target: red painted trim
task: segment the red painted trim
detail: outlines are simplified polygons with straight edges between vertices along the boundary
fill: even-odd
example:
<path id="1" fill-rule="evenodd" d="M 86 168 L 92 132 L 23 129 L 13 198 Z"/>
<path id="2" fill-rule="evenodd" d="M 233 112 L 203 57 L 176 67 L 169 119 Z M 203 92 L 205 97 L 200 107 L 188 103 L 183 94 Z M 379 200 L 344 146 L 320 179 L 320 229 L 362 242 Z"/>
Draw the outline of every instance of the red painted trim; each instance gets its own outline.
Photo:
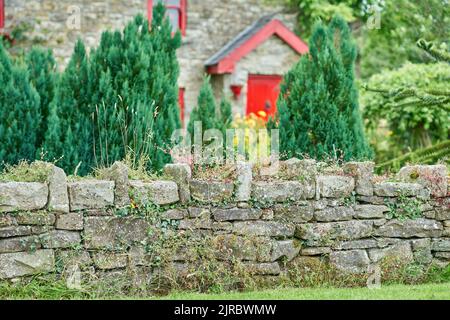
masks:
<path id="1" fill-rule="evenodd" d="M 187 0 L 180 0 L 180 6 L 166 6 L 167 9 L 177 9 L 179 12 L 179 29 L 183 36 L 187 35 L 186 34 L 187 24 Z M 149 22 L 150 26 L 151 24 L 153 13 L 153 0 L 147 0 L 147 15 Z"/>
<path id="2" fill-rule="evenodd" d="M 185 103 L 185 88 L 180 87 L 179 90 L 179 99 L 180 115 L 180 119 L 183 126 L 184 126 L 184 121 Z"/>
<path id="3" fill-rule="evenodd" d="M 0 0 L 0 29 L 3 29 L 5 25 L 5 5 L 4 0 Z"/>
<path id="4" fill-rule="evenodd" d="M 306 54 L 309 50 L 307 44 L 285 26 L 280 20 L 274 19 L 244 43 L 215 65 L 207 67 L 207 72 L 211 74 L 216 74 L 231 73 L 234 71 L 235 65 L 239 60 L 248 54 L 272 36 L 275 35 L 287 43 L 295 51 L 300 54 Z"/>

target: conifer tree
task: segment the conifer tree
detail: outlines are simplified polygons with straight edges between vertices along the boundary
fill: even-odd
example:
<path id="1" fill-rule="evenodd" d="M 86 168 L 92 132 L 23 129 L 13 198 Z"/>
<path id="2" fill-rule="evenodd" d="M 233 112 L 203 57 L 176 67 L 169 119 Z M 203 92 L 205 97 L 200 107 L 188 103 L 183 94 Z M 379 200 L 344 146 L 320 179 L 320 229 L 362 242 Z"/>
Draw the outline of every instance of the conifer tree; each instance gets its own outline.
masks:
<path id="1" fill-rule="evenodd" d="M 200 122 L 202 127 L 202 132 L 203 132 L 209 129 L 221 129 L 220 122 L 217 115 L 217 108 L 215 99 L 212 88 L 210 82 L 210 77 L 208 76 L 204 78 L 197 100 L 197 105 L 192 111 L 190 115 L 190 119 L 187 128 L 188 132 L 192 137 L 194 134 L 194 127 L 196 122 Z"/>
<path id="2" fill-rule="evenodd" d="M 92 104 L 95 108 L 94 117 L 95 140 L 94 145 L 96 164 L 106 166 L 117 160 L 123 159 L 127 152 L 131 152 L 136 161 L 142 157 L 148 157 L 148 168 L 158 170 L 171 160 L 169 152 L 170 148 L 170 139 L 174 130 L 180 127 L 177 83 L 179 72 L 176 51 L 181 41 L 179 32 L 173 36 L 169 21 L 165 19 L 165 7 L 160 4 L 154 9 L 151 29 L 147 21 L 140 15 L 128 24 L 123 32 L 103 32 L 100 45 L 92 54 L 90 60 L 90 85 L 92 96 Z"/>
<path id="3" fill-rule="evenodd" d="M 328 27 L 319 22 L 315 27 L 310 42 L 310 53 L 301 57 L 300 61 L 287 73 L 281 86 L 281 91 L 278 103 L 278 110 L 276 121 L 269 121 L 269 129 L 278 126 L 280 133 L 280 151 L 283 157 L 302 157 L 306 155 L 318 159 L 322 159 L 330 157 L 341 158 L 345 160 L 367 158 L 371 156 L 371 151 L 365 139 L 358 103 L 358 94 L 354 78 L 354 65 L 356 57 L 356 47 L 347 24 L 342 18 L 334 17 Z"/>
<path id="4" fill-rule="evenodd" d="M 31 84 L 28 75 L 26 68 L 20 64 L 14 65 L 2 44 L 0 42 L 0 145 L 0 167 L 6 163 L 11 164 L 15 164 L 21 160 L 34 160 L 36 153 L 37 133 L 41 123 L 41 117 L 39 109 L 40 105 L 39 95 Z"/>
<path id="5" fill-rule="evenodd" d="M 40 147 L 43 142 L 47 127 L 47 118 L 50 112 L 50 104 L 53 99 L 54 94 L 55 78 L 57 77 L 56 68 L 56 63 L 51 50 L 47 50 L 37 47 L 33 47 L 25 58 L 26 65 L 28 69 L 30 81 L 37 91 L 40 97 L 40 113 L 42 118 L 42 122 L 37 135 L 37 146 Z"/>
<path id="6" fill-rule="evenodd" d="M 82 41 L 78 40 L 75 46 L 73 54 L 67 67 L 61 76 L 58 82 L 54 98 L 50 106 L 49 116 L 47 122 L 47 130 L 43 150 L 48 160 L 54 160 L 58 159 L 58 165 L 62 167 L 67 173 L 72 173 L 78 168 L 77 174 L 85 174 L 89 172 L 92 166 L 92 142 L 93 138 L 91 117 L 93 112 L 90 102 L 91 97 L 88 88 L 89 75 L 88 64 L 85 47 Z"/>

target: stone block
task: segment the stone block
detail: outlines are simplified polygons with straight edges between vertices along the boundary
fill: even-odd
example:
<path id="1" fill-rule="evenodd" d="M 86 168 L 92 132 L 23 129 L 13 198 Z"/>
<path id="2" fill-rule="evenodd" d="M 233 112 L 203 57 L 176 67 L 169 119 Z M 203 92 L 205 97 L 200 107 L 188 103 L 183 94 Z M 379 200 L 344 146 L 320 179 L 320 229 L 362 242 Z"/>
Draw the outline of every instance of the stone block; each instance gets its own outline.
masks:
<path id="1" fill-rule="evenodd" d="M 419 196 L 423 190 L 423 187 L 419 184 L 415 183 L 393 182 L 381 182 L 383 183 L 378 183 L 374 185 L 374 192 L 376 196 L 387 197 L 396 197 L 401 195 L 406 196 Z"/>
<path id="2" fill-rule="evenodd" d="M 191 197 L 195 200 L 206 203 L 219 203 L 232 200 L 234 189 L 234 183 L 230 182 L 211 181 L 191 180 L 190 185 Z"/>
<path id="3" fill-rule="evenodd" d="M 23 182 L 9 182 L 5 183 L 0 183 L 0 212 L 30 211 L 43 209 L 46 205 L 48 200 L 48 188 L 46 184 L 34 182 L 29 183 Z"/>
<path id="4" fill-rule="evenodd" d="M 338 251 L 330 253 L 330 263 L 339 270 L 343 272 L 350 273 L 363 273 L 367 272 L 370 261 L 366 251 L 364 250 L 352 250 L 348 251 Z"/>
<path id="5" fill-rule="evenodd" d="M 317 221 L 321 222 L 342 221 L 346 221 L 351 220 L 355 212 L 354 212 L 353 208 L 343 206 L 345 207 L 337 207 L 327 208 L 323 210 L 321 210 L 315 211 L 314 216 Z"/>
<path id="6" fill-rule="evenodd" d="M 156 205 L 167 205 L 177 203 L 179 200 L 178 187 L 176 183 L 172 181 L 156 181 L 148 183 L 140 181 L 130 181 L 132 196 L 136 202 L 141 203 L 152 203 Z"/>
<path id="7" fill-rule="evenodd" d="M 322 223 L 310 223 L 297 225 L 295 233 L 295 237 L 306 240 L 310 243 L 317 243 L 324 244 L 328 241 L 337 239 L 342 240 L 352 240 L 371 237 L 374 230 L 372 221 L 355 220 L 351 221 L 334 222 Z"/>
<path id="8" fill-rule="evenodd" d="M 84 227 L 83 214 L 78 212 L 72 212 L 74 213 L 62 214 L 57 216 L 56 223 L 56 229 L 65 230 L 71 230 L 76 231 L 83 230 Z"/>
<path id="9" fill-rule="evenodd" d="M 355 190 L 356 194 L 364 196 L 373 196 L 373 183 L 372 181 L 374 172 L 374 168 L 375 164 L 372 162 L 349 162 L 343 165 L 343 169 L 345 173 L 350 175 L 354 177 L 355 181 Z"/>
<path id="10" fill-rule="evenodd" d="M 382 237 L 403 238 L 412 238 L 414 237 L 419 238 L 440 237 L 442 233 L 443 229 L 442 223 L 434 220 L 420 218 L 413 220 L 401 220 L 395 219 L 388 222 L 377 229 L 375 234 Z"/>
<path id="11" fill-rule="evenodd" d="M 22 212 L 15 215 L 16 222 L 20 225 L 24 225 L 43 226 L 47 226 L 54 225 L 56 218 L 54 214 L 53 213 L 49 213 L 45 211 L 40 211 L 36 212 Z"/>
<path id="12" fill-rule="evenodd" d="M 282 240 L 280 241 L 274 241 L 272 247 L 272 254 L 271 261 L 276 261 L 281 259 L 281 260 L 289 262 L 293 260 L 299 253 L 301 249 L 301 244 L 298 242 L 294 240 Z"/>
<path id="13" fill-rule="evenodd" d="M 227 221 L 250 220 L 257 220 L 261 217 L 262 213 L 262 209 L 255 209 L 251 208 L 247 209 L 235 208 L 231 208 L 229 209 L 217 209 L 213 210 L 213 216 L 216 221 Z"/>
<path id="14" fill-rule="evenodd" d="M 126 253 L 103 252 L 97 252 L 99 253 L 94 253 L 92 259 L 95 265 L 98 269 L 105 270 L 109 270 L 123 268 L 127 267 L 128 257 Z"/>
<path id="15" fill-rule="evenodd" d="M 167 164 L 164 168 L 165 175 L 166 174 L 177 183 L 179 192 L 179 196 L 181 203 L 185 203 L 189 202 L 191 198 L 190 189 L 190 181 L 192 177 L 192 174 L 190 166 L 186 164 Z"/>
<path id="16" fill-rule="evenodd" d="M 0 238 L 9 238 L 14 237 L 31 235 L 32 231 L 31 227 L 29 226 L 11 226 L 7 227 L 4 227 L 0 228 Z"/>
<path id="17" fill-rule="evenodd" d="M 107 180 L 114 181 L 115 188 L 114 193 L 114 201 L 116 207 L 124 207 L 130 204 L 129 189 L 129 168 L 123 163 L 117 160 L 113 165 L 104 172 L 101 178 Z"/>
<path id="18" fill-rule="evenodd" d="M 12 238 L 0 239 L 0 253 L 10 253 L 24 251 L 30 251 L 41 248 L 41 244 L 38 236 L 26 236 L 24 237 L 16 237 Z"/>
<path id="19" fill-rule="evenodd" d="M 271 182 L 259 181 L 257 182 L 253 182 L 252 187 L 252 199 L 258 202 L 263 203 L 278 203 L 290 201 L 297 201 L 307 199 L 312 199 L 314 196 L 314 190 L 308 184 L 297 181 L 283 181 Z"/>
<path id="20" fill-rule="evenodd" d="M 409 263 L 414 260 L 414 256 L 411 247 L 410 243 L 406 241 L 403 241 L 388 247 L 381 249 L 369 249 L 369 256 L 372 262 L 378 262 L 386 258 L 388 261 L 394 261 L 404 263 Z"/>
<path id="21" fill-rule="evenodd" d="M 237 172 L 237 180 L 236 197 L 236 201 L 243 202 L 249 201 L 251 197 L 251 189 L 253 177 L 252 172 L 252 167 L 253 167 L 251 163 L 242 162 L 238 162 L 236 170 Z"/>
<path id="22" fill-rule="evenodd" d="M 274 213 L 274 218 L 281 221 L 286 221 L 294 223 L 302 223 L 307 222 L 313 219 L 314 211 L 314 206 L 310 204 L 303 206 L 304 205 L 284 204 L 276 204 L 273 209 Z"/>
<path id="23" fill-rule="evenodd" d="M 351 195 L 355 188 L 355 178 L 348 176 L 317 176 L 317 182 L 318 188 L 321 197 L 330 198 L 343 198 L 347 197 Z"/>
<path id="24" fill-rule="evenodd" d="M 444 165 L 416 165 L 412 166 L 408 166 L 404 167 L 398 172 L 397 177 L 400 180 L 404 182 L 416 183 L 420 184 L 431 191 L 431 195 L 435 197 L 444 197 L 447 195 L 448 181 L 448 176 L 447 167 Z"/>
<path id="25" fill-rule="evenodd" d="M 247 236 L 261 236 L 284 237 L 290 237 L 294 235 L 295 227 L 292 225 L 271 221 L 247 221 L 245 222 L 235 222 L 233 225 L 233 231 L 235 234 Z"/>
<path id="26" fill-rule="evenodd" d="M 28 276 L 43 273 L 52 272 L 55 268 L 54 250 L 38 250 L 30 253 L 26 252 L 0 254 L 0 279 L 10 279 L 24 276 Z"/>
<path id="27" fill-rule="evenodd" d="M 90 209 L 103 209 L 114 205 L 114 182 L 110 181 L 92 180 L 84 180 L 86 181 L 73 182 L 68 184 L 69 192 L 70 210 L 74 211 Z"/>
<path id="28" fill-rule="evenodd" d="M 109 249 L 126 248 L 132 245 L 132 244 L 141 243 L 146 239 L 150 226 L 148 222 L 143 219 L 135 218 L 103 217 L 85 217 L 84 239 L 86 248 L 91 249 Z"/>
<path id="29" fill-rule="evenodd" d="M 373 205 L 367 204 L 365 205 L 356 205 L 355 208 L 355 218 L 362 219 L 371 219 L 384 218 L 385 216 L 385 212 L 389 212 L 389 208 L 385 205 Z"/>
<path id="30" fill-rule="evenodd" d="M 48 198 L 48 208 L 50 211 L 64 213 L 68 213 L 70 209 L 69 207 L 68 186 L 67 177 L 63 169 L 60 168 L 53 165 L 51 167 L 48 178 L 49 197 Z"/>
<path id="31" fill-rule="evenodd" d="M 81 244 L 81 237 L 79 232 L 70 231 L 62 230 L 53 230 L 47 234 L 41 235 L 40 239 L 42 244 L 44 248 L 52 249 L 61 248 L 70 248 Z"/>

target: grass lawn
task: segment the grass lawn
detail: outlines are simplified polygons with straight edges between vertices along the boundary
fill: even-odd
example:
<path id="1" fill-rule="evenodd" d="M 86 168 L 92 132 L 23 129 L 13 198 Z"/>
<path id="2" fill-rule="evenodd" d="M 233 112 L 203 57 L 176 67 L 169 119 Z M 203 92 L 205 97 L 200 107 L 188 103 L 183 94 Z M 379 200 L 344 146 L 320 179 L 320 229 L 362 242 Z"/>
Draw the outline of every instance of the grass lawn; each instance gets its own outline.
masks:
<path id="1" fill-rule="evenodd" d="M 410 299 L 414 300 L 425 299 L 427 300 L 436 299 L 450 300 L 450 283 L 439 283 L 441 284 L 410 285 L 396 285 L 384 286 L 379 289 L 357 288 L 342 289 L 330 288 L 311 288 L 281 289 L 241 293 L 207 294 L 183 293 L 174 293 L 162 299 L 185 300 L 240 300 L 253 299 L 257 300 L 261 299 L 276 300 L 345 300 L 358 299 L 356 300 L 370 299 L 374 300 L 379 299 L 396 299 L 405 300 Z"/>
<path id="2" fill-rule="evenodd" d="M 216 294 L 202 294 L 185 292 L 171 293 L 170 295 L 161 297 L 149 296 L 118 295 L 111 291 L 106 295 L 94 290 L 87 290 L 81 291 L 68 289 L 61 283 L 56 282 L 52 284 L 41 284 L 34 282 L 24 286 L 22 285 L 0 283 L 0 300 L 5 300 L 14 299 L 21 300 L 25 299 L 72 300 L 110 299 L 125 300 L 144 300 L 148 299 L 175 300 L 249 300 L 249 299 L 260 300 L 335 300 L 394 299 L 418 299 L 439 299 L 450 300 L 450 282 L 435 284 L 413 285 L 389 285 L 383 286 L 379 289 L 357 288 L 347 288 L 343 289 L 331 288 L 281 288 L 270 290 L 265 290 L 250 292 L 235 292 Z"/>

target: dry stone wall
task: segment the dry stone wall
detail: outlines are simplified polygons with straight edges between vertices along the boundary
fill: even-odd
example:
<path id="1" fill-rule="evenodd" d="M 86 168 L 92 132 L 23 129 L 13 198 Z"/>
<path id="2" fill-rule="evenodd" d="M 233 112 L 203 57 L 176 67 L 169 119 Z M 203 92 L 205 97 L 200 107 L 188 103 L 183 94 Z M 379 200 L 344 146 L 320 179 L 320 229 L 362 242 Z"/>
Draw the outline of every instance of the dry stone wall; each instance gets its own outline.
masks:
<path id="1" fill-rule="evenodd" d="M 201 180 L 193 178 L 190 167 L 183 164 L 168 165 L 165 170 L 166 181 L 129 181 L 127 167 L 117 162 L 104 175 L 106 180 L 90 180 L 68 181 L 63 171 L 53 166 L 46 182 L 0 182 L 0 279 L 14 279 L 42 273 L 54 273 L 63 276 L 69 270 L 81 270 L 88 279 L 129 275 L 135 283 L 150 284 L 155 274 L 164 270 L 154 262 L 154 253 L 159 241 L 156 235 L 164 231 L 165 243 L 182 235 L 191 234 L 189 240 L 180 247 L 166 252 L 164 258 L 181 276 L 197 263 L 190 252 L 199 239 L 209 239 L 217 261 L 226 265 L 231 261 L 239 261 L 252 275 L 276 278 L 283 276 L 293 263 L 307 259 L 323 260 L 344 273 L 367 273 L 369 267 L 389 257 L 426 265 L 432 264 L 447 265 L 450 261 L 450 202 L 447 170 L 445 166 L 411 166 L 402 169 L 394 180 L 384 181 L 374 176 L 372 163 L 349 163 L 334 171 L 323 171 L 314 161 L 292 159 L 281 163 L 281 172 L 278 177 L 260 178 L 250 164 L 238 163 L 233 180 Z"/>

